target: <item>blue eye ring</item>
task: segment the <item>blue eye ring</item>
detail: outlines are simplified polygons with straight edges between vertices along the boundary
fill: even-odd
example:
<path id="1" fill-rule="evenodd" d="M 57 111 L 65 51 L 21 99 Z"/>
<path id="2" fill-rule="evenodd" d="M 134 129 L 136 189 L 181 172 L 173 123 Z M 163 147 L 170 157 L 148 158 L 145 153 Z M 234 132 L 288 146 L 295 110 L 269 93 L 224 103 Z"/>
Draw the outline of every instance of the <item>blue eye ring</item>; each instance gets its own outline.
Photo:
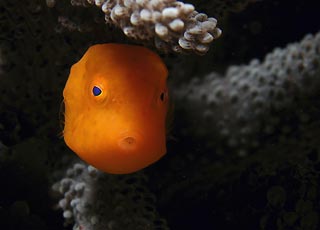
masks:
<path id="1" fill-rule="evenodd" d="M 92 90 L 92 92 L 94 96 L 98 96 L 102 94 L 102 92 L 101 88 L 97 87 L 99 86 L 94 86 Z"/>

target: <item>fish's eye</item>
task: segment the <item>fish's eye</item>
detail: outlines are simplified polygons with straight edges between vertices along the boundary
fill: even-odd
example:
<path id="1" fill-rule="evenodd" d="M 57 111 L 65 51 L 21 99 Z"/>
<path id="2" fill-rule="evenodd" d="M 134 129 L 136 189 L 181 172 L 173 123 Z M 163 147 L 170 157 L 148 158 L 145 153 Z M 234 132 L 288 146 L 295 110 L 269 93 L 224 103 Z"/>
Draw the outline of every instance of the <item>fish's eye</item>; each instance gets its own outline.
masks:
<path id="1" fill-rule="evenodd" d="M 166 99 L 167 97 L 167 92 L 165 91 L 161 93 L 160 95 L 160 99 L 163 103 Z"/>
<path id="2" fill-rule="evenodd" d="M 163 91 L 160 95 L 160 100 L 163 101 L 164 101 L 164 100 L 165 95 Z"/>
<path id="3" fill-rule="evenodd" d="M 94 86 L 92 90 L 92 92 L 94 96 L 98 96 L 101 95 L 102 91 L 101 88 L 97 87 L 99 86 Z"/>

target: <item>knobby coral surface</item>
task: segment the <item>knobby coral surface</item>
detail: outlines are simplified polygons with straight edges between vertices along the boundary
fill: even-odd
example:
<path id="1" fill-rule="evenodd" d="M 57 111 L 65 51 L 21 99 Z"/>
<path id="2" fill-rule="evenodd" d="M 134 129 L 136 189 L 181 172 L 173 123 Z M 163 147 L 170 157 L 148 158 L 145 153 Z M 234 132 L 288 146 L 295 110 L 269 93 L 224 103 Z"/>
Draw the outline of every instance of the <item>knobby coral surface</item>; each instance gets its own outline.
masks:
<path id="1" fill-rule="evenodd" d="M 221 31 L 217 26 L 217 19 L 210 17 L 203 13 L 198 13 L 195 9 L 193 5 L 174 0 L 151 0 L 153 1 L 141 0 L 137 1 L 131 0 L 95 0 L 97 1 L 89 0 L 74 0 L 70 2 L 74 6 L 80 6 L 87 7 L 91 4 L 100 7 L 105 15 L 105 22 L 121 28 L 125 35 L 131 38 L 144 41 L 153 40 L 156 47 L 160 50 L 164 51 L 187 52 L 195 52 L 199 54 L 204 54 L 208 51 L 210 43 L 221 35 Z M 71 29 L 76 27 L 65 19 L 64 24 Z M 55 7 L 55 1 L 47 1 L 47 5 L 50 7 Z"/>
<path id="2" fill-rule="evenodd" d="M 75 221 L 74 229 L 94 229 L 98 230 L 117 229 L 168 229 L 166 221 L 160 218 L 155 206 L 155 196 L 145 187 L 147 177 L 141 172 L 129 175 L 120 176 L 114 175 L 108 175 L 97 170 L 91 166 L 87 166 L 83 163 L 75 163 L 72 168 L 68 169 L 64 178 L 53 186 L 54 190 L 64 195 L 63 199 L 60 199 L 59 206 L 64 210 L 63 215 L 66 220 L 66 223 Z"/>
<path id="3" fill-rule="evenodd" d="M 267 139 L 286 136 L 286 134 L 301 129 L 303 125 L 309 122 L 312 116 L 310 109 L 313 103 L 312 99 L 316 97 L 319 93 L 320 77 L 320 33 L 314 35 L 308 34 L 301 42 L 289 44 L 285 49 L 278 48 L 266 55 L 262 62 L 256 59 L 251 61 L 248 65 L 232 66 L 227 69 L 225 77 L 213 72 L 202 78 L 195 78 L 174 91 L 179 102 L 176 106 L 180 113 L 184 113 L 187 120 L 192 121 L 185 127 L 179 132 L 186 133 L 192 133 L 200 138 L 211 138 L 208 144 L 217 147 L 223 143 L 241 154 L 246 154 L 250 150 L 259 148 L 262 142 L 265 143 Z M 288 111 L 294 111 L 284 117 Z M 300 109 L 294 110 L 298 105 Z M 294 121 L 294 126 L 290 125 Z"/>

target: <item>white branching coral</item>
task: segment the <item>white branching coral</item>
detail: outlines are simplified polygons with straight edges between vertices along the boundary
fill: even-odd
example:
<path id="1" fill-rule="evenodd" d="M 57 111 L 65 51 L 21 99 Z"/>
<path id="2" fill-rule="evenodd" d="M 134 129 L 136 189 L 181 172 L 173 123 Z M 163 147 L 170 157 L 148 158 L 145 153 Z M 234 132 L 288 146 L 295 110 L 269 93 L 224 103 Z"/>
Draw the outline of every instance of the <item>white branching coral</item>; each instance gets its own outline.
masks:
<path id="1" fill-rule="evenodd" d="M 210 43 L 221 35 L 221 31 L 217 26 L 217 19 L 210 17 L 203 13 L 198 13 L 195 9 L 193 5 L 174 0 L 85 0 L 72 0 L 71 4 L 75 6 L 84 6 L 90 4 L 95 5 L 101 8 L 105 15 L 105 19 L 106 23 L 120 27 L 126 36 L 138 40 L 148 41 L 154 39 L 155 46 L 160 50 L 168 51 L 172 50 L 179 53 L 188 52 L 194 52 L 198 54 L 205 54 L 209 49 Z M 53 7 L 55 2 L 47 0 L 47 5 Z"/>

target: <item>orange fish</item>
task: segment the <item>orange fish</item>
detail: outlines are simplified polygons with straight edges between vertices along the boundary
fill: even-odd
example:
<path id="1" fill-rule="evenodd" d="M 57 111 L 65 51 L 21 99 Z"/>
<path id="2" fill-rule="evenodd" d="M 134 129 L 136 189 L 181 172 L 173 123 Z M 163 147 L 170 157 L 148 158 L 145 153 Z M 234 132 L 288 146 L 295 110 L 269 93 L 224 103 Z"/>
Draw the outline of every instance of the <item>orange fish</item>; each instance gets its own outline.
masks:
<path id="1" fill-rule="evenodd" d="M 65 107 L 65 124 L 63 132 L 65 142 L 78 156 L 88 163 L 101 170 L 109 173 L 120 174 L 135 172 L 159 160 L 166 152 L 166 118 L 169 105 L 168 91 L 166 83 L 168 71 L 165 65 L 158 55 L 144 47 L 138 46 L 118 44 L 100 44 L 90 47 L 81 59 L 72 66 L 69 77 L 63 92 Z"/>

